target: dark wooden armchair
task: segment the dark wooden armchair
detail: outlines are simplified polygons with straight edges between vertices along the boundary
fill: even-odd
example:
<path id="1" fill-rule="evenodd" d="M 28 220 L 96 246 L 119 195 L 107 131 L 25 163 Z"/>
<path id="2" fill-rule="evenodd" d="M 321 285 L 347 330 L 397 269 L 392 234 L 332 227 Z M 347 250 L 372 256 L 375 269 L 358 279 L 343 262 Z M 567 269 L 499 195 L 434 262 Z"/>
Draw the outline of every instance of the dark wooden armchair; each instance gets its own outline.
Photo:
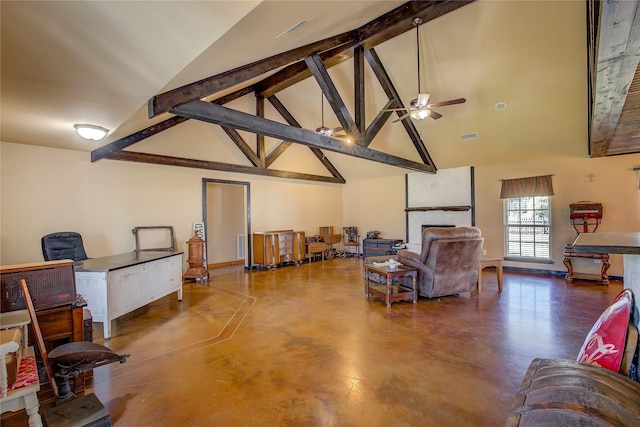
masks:
<path id="1" fill-rule="evenodd" d="M 478 273 L 478 267 L 482 251 L 483 239 L 479 228 L 472 227 L 438 228 L 434 227 L 423 230 L 421 253 L 404 250 L 398 251 L 398 261 L 404 265 L 416 268 L 418 272 L 417 286 L 419 295 L 424 297 L 431 298 L 474 291 L 477 287 Z"/>

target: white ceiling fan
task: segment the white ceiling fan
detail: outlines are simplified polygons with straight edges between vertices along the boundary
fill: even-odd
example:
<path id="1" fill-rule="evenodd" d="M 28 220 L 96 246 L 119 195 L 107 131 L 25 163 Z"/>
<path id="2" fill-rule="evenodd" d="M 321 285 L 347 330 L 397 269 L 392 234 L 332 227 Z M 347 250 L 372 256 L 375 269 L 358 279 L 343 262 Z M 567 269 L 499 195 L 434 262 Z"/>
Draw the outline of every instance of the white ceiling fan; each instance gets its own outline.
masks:
<path id="1" fill-rule="evenodd" d="M 435 120 L 441 118 L 441 114 L 433 110 L 434 108 L 458 104 L 466 102 L 465 98 L 452 99 L 452 100 L 434 103 L 429 103 L 430 94 L 421 92 L 420 81 L 420 59 L 419 36 L 419 27 L 422 22 L 422 18 L 414 18 L 413 23 L 416 28 L 417 63 L 418 89 L 418 94 L 417 98 L 410 101 L 410 106 L 406 108 L 386 109 L 381 111 L 406 111 L 406 113 L 392 122 L 395 123 L 410 117 L 416 120 L 421 120 L 429 117 Z"/>

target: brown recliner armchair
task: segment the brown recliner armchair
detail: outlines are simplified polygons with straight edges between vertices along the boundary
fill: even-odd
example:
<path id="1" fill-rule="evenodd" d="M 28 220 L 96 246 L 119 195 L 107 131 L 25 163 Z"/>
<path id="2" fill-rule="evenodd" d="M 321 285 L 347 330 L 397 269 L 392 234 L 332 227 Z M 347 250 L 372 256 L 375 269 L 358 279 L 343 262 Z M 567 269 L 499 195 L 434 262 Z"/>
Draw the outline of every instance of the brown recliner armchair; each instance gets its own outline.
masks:
<path id="1" fill-rule="evenodd" d="M 469 292 L 477 289 L 478 269 L 483 244 L 480 229 L 476 227 L 466 227 L 438 228 L 434 227 L 423 230 L 421 253 L 404 250 L 398 251 L 398 261 L 403 264 L 418 269 L 417 286 L 419 295 L 424 297 L 431 298 Z"/>

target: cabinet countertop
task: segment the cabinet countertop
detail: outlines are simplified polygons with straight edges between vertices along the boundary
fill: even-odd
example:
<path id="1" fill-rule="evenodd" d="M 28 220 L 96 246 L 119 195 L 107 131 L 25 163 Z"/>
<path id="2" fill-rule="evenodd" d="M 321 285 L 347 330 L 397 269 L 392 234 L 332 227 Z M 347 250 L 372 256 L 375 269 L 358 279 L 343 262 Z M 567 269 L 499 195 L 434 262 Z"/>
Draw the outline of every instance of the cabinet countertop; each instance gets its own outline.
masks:
<path id="1" fill-rule="evenodd" d="M 573 244 L 573 251 L 578 252 L 630 254 L 636 254 L 640 255 L 640 232 L 620 232 L 616 233 L 583 233 L 578 236 Z"/>
<path id="2" fill-rule="evenodd" d="M 183 254 L 183 252 L 175 251 L 145 251 L 135 252 L 136 251 L 97 258 L 91 258 L 86 260 L 75 262 L 75 268 L 76 272 L 107 272 L 136 265 L 165 258 Z"/>

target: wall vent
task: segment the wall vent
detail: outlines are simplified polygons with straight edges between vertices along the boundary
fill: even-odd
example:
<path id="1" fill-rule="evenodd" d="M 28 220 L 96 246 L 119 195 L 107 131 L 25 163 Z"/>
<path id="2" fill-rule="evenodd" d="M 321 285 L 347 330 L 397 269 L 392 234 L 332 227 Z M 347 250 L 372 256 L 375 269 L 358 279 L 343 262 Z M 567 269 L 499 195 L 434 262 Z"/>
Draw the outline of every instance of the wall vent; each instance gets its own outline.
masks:
<path id="1" fill-rule="evenodd" d="M 237 259 L 245 259 L 245 235 L 243 234 L 238 234 L 237 237 Z"/>
<path id="2" fill-rule="evenodd" d="M 276 37 L 276 39 L 286 37 L 303 27 L 309 23 L 313 19 L 306 19 L 297 23 Z"/>
<path id="3" fill-rule="evenodd" d="M 462 141 L 466 141 L 477 140 L 478 138 L 478 134 L 475 132 L 471 133 L 461 135 L 461 139 Z"/>

